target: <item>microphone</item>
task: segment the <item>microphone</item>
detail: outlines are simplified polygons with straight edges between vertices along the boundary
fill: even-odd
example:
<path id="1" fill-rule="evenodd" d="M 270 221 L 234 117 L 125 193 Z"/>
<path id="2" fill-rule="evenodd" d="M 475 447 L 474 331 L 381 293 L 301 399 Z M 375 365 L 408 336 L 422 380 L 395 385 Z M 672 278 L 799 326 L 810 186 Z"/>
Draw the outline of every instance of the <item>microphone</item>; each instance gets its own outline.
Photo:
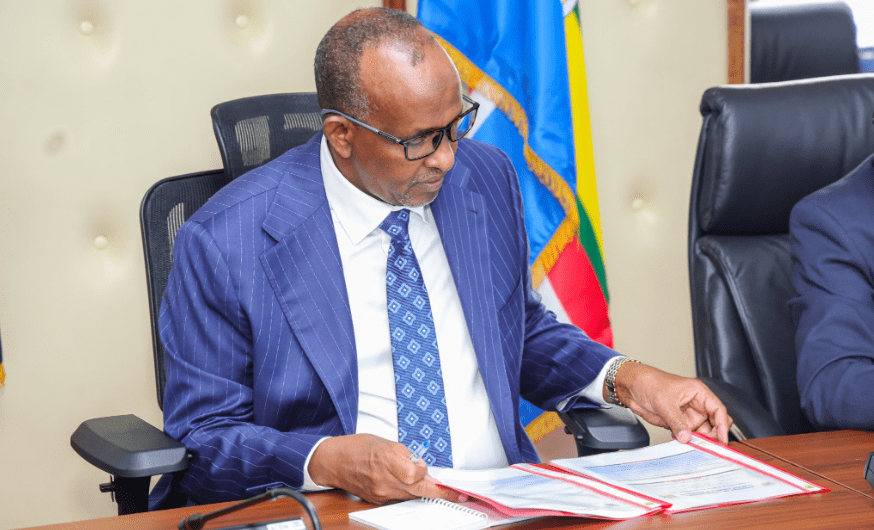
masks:
<path id="1" fill-rule="evenodd" d="M 299 502 L 304 508 L 310 520 L 313 530 L 321 530 L 321 526 L 312 503 L 303 495 L 297 491 L 287 488 L 274 488 L 266 491 L 249 499 L 240 502 L 204 515 L 199 513 L 195 513 L 181 520 L 178 526 L 179 530 L 201 530 L 208 521 L 246 508 L 260 503 L 267 500 L 274 500 L 280 497 L 287 497 L 292 498 Z"/>

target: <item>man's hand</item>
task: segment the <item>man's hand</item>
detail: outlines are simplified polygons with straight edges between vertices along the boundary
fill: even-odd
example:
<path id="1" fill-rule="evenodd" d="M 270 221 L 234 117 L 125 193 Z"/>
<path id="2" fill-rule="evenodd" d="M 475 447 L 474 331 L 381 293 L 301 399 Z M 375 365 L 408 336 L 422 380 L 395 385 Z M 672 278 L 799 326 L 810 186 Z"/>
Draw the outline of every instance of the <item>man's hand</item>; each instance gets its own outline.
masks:
<path id="1" fill-rule="evenodd" d="M 721 401 L 700 380 L 673 375 L 653 367 L 637 363 L 627 362 L 621 366 L 614 379 L 617 398 L 649 423 L 670 429 L 674 437 L 682 443 L 687 443 L 693 431 L 715 438 L 724 443 L 728 443 L 728 432 L 733 422 Z"/>
<path id="2" fill-rule="evenodd" d="M 411 499 L 421 497 L 441 498 L 456 502 L 463 502 L 467 498 L 454 491 L 438 487 L 427 474 L 428 468 L 422 460 L 414 463 L 410 460 L 411 452 L 403 445 L 369 434 L 357 434 L 330 438 L 321 443 L 311 457 L 308 470 L 312 479 L 318 485 L 343 489 L 369 502 L 379 504 L 392 500 Z"/>

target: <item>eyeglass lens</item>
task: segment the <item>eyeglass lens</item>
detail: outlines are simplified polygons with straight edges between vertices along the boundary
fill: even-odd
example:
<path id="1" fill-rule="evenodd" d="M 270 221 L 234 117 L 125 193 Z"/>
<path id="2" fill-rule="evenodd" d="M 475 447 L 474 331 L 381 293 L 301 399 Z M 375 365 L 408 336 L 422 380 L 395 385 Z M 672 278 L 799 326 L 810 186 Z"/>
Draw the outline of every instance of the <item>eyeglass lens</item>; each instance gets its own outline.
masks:
<path id="1" fill-rule="evenodd" d="M 405 142 L 406 154 L 408 159 L 413 160 L 420 159 L 428 156 L 437 150 L 442 140 L 445 133 L 448 133 L 450 140 L 454 142 L 464 137 L 471 129 L 476 117 L 476 109 L 459 117 L 454 121 L 447 128 L 432 132 L 420 137 L 415 138 Z"/>

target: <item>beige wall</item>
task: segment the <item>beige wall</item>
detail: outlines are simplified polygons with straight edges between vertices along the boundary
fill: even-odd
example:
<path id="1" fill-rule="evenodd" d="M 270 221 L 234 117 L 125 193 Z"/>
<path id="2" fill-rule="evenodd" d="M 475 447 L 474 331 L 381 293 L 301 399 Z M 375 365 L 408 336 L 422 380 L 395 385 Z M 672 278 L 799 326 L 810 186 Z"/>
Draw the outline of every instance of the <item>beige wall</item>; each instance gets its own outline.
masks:
<path id="1" fill-rule="evenodd" d="M 14 528 L 113 515 L 115 507 L 96 487 L 108 477 L 80 459 L 69 446 L 69 435 L 83 419 L 131 412 L 160 426 L 161 416 L 156 405 L 138 211 L 140 199 L 151 184 L 166 176 L 220 167 L 208 113 L 216 102 L 261 93 L 313 90 L 311 63 L 317 40 L 338 16 L 358 6 L 379 4 L 379 0 L 205 0 L 189 1 L 5 0 L 0 3 L 0 203 L 0 324 L 8 382 L 0 392 L 0 528 Z M 608 276 L 617 348 L 630 355 L 678 373 L 693 374 L 685 247 L 686 211 L 699 117 L 696 106 L 704 88 L 726 81 L 725 6 L 724 0 L 583 0 L 581 5 Z"/>
<path id="2" fill-rule="evenodd" d="M 723 0 L 580 0 L 580 6 L 604 244 L 611 319 L 618 351 L 677 374 L 694 376 L 694 365 L 686 247 L 688 210 L 693 165 L 701 119 L 697 108 L 704 89 L 727 82 L 727 2 Z M 649 429 L 653 442 L 667 441 L 669 435 L 661 429 Z"/>

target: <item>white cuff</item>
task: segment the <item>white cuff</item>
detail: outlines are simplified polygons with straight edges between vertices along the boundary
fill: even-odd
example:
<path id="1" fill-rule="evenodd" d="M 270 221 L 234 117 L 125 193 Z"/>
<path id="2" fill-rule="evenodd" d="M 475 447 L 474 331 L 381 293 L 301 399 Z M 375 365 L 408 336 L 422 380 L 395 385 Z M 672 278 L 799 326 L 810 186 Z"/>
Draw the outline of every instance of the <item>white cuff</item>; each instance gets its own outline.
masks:
<path id="1" fill-rule="evenodd" d="M 309 473 L 308 468 L 311 458 L 315 451 L 323 441 L 330 437 L 324 437 L 317 442 L 312 448 L 305 461 L 303 469 L 303 484 L 300 490 L 304 492 L 324 491 L 332 488 L 327 487 L 316 484 L 312 479 Z"/>
<path id="2" fill-rule="evenodd" d="M 575 397 L 583 397 L 588 399 L 604 408 L 609 408 L 615 405 L 606 402 L 603 397 L 603 390 L 608 369 L 611 364 L 614 360 L 624 356 L 618 355 L 606 361 L 596 378 L 577 393 L 561 401 L 557 406 L 557 410 L 563 412 L 568 403 Z"/>

